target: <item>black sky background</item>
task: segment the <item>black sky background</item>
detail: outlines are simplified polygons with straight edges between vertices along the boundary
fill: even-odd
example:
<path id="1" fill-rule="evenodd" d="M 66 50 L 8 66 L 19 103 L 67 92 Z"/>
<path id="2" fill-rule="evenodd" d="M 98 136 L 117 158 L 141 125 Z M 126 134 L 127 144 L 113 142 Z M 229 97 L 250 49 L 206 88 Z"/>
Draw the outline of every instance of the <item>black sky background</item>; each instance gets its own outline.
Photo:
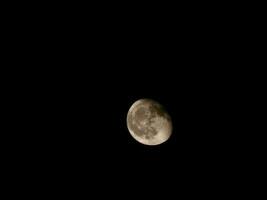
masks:
<path id="1" fill-rule="evenodd" d="M 18 96 L 21 100 L 18 106 L 23 120 L 21 126 L 28 133 L 15 138 L 25 141 L 22 152 L 16 152 L 22 166 L 35 175 L 33 179 L 38 182 L 41 178 L 50 185 L 59 185 L 63 188 L 76 187 L 82 190 L 93 182 L 96 187 L 108 187 L 116 182 L 130 185 L 136 180 L 142 188 L 149 187 L 163 189 L 170 189 L 168 183 L 174 181 L 176 186 L 184 191 L 194 188 L 207 188 L 218 189 L 217 184 L 230 185 L 244 179 L 242 166 L 249 151 L 248 146 L 244 147 L 248 135 L 239 129 L 242 123 L 240 116 L 245 115 L 243 96 L 247 86 L 244 80 L 248 69 L 239 64 L 245 55 L 241 50 L 247 45 L 239 30 L 240 22 L 225 23 L 225 19 L 180 13 L 177 20 L 170 17 L 166 19 L 150 17 L 144 18 L 125 18 L 121 15 L 115 16 L 94 15 L 82 12 L 74 16 L 68 15 L 60 15 L 54 18 L 40 18 L 23 21 L 21 38 L 15 42 L 20 48 L 16 49 L 22 56 L 16 59 L 27 67 L 14 71 L 14 77 L 24 73 L 23 84 L 16 85 Z M 174 129 L 171 138 L 161 145 L 153 147 L 140 144 L 133 139 L 127 130 L 126 121 L 127 112 L 131 105 L 140 98 L 151 98 L 164 105 L 172 117 Z"/>

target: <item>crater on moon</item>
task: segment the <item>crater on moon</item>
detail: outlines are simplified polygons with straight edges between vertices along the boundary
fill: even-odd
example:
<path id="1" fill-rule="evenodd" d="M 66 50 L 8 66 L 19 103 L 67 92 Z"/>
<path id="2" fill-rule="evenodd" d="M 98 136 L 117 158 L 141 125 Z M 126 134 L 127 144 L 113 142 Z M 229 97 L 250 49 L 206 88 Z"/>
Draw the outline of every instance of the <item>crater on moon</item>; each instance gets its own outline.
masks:
<path id="1" fill-rule="evenodd" d="M 165 109 L 157 102 L 153 100 L 149 99 L 140 99 L 133 104 L 129 110 L 127 117 L 127 126 L 130 133 L 136 140 L 143 144 L 150 145 L 157 145 L 162 143 L 169 139 L 172 132 L 172 123 L 171 118 Z"/>

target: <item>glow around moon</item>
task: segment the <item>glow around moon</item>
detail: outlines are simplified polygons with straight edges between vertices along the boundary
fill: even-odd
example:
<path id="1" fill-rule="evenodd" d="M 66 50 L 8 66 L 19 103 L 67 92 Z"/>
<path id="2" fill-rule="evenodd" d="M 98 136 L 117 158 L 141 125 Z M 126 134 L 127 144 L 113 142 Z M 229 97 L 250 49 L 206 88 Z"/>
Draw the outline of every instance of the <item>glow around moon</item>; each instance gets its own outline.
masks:
<path id="1" fill-rule="evenodd" d="M 140 99 L 133 104 L 130 108 L 127 115 L 127 126 L 130 133 L 134 139 L 143 144 L 148 145 L 157 145 L 162 143 L 168 140 L 172 133 L 172 123 L 171 118 L 165 109 L 157 102 L 153 100 L 149 99 Z"/>

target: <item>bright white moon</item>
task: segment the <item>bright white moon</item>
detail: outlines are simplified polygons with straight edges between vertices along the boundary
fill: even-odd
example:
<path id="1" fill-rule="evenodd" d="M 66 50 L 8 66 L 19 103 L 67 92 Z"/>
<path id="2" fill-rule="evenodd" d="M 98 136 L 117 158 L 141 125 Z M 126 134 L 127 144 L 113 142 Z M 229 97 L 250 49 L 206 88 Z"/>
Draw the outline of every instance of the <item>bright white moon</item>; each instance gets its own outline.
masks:
<path id="1" fill-rule="evenodd" d="M 172 123 L 171 118 L 165 109 L 157 102 L 153 100 L 149 99 L 140 99 L 133 104 L 130 108 L 127 115 L 127 126 L 130 133 L 134 139 L 143 144 L 148 145 L 157 145 L 162 143 L 168 140 L 172 133 Z"/>

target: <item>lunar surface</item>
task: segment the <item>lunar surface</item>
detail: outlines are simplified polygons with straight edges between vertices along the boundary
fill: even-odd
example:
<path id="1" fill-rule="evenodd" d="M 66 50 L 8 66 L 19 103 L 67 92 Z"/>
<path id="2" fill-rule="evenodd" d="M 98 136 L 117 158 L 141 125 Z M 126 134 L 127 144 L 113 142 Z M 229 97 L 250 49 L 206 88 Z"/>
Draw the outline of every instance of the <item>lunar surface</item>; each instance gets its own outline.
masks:
<path id="1" fill-rule="evenodd" d="M 165 109 L 157 102 L 153 100 L 149 99 L 140 99 L 133 104 L 130 108 L 127 115 L 127 126 L 130 133 L 134 139 L 143 144 L 148 145 L 157 145 L 162 143 L 168 140 L 172 133 L 172 123 L 171 118 Z"/>

